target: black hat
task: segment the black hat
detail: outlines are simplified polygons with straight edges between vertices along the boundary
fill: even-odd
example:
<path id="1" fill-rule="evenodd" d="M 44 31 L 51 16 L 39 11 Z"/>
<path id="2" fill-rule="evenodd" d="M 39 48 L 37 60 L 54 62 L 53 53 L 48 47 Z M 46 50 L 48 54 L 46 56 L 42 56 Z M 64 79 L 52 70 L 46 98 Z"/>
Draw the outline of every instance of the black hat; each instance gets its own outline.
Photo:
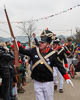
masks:
<path id="1" fill-rule="evenodd" d="M 59 44 L 60 43 L 60 39 L 58 38 L 56 38 L 53 42 L 53 44 Z"/>
<path id="2" fill-rule="evenodd" d="M 52 40 L 55 36 L 54 33 L 49 30 L 45 30 L 41 33 L 40 38 L 41 36 L 41 42 L 46 42 L 50 44 Z"/>
<path id="3" fill-rule="evenodd" d="M 71 42 L 73 39 L 70 37 L 67 38 L 68 42 Z"/>
<path id="4" fill-rule="evenodd" d="M 50 44 L 52 40 L 51 37 L 43 36 L 42 38 L 41 36 L 41 41 L 39 42 L 46 42 Z"/>

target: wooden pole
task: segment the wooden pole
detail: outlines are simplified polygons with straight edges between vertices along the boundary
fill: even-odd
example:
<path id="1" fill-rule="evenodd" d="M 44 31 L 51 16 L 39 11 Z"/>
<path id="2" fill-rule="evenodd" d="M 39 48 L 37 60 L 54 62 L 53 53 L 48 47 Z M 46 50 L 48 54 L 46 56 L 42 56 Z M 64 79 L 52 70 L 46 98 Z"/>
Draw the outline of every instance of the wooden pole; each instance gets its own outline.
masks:
<path id="1" fill-rule="evenodd" d="M 18 67 L 19 67 L 19 54 L 17 45 L 13 31 L 11 25 L 7 12 L 6 8 L 4 8 L 4 10 L 6 17 L 9 28 L 11 36 L 13 39 L 14 50 L 15 60 L 15 66 Z"/>

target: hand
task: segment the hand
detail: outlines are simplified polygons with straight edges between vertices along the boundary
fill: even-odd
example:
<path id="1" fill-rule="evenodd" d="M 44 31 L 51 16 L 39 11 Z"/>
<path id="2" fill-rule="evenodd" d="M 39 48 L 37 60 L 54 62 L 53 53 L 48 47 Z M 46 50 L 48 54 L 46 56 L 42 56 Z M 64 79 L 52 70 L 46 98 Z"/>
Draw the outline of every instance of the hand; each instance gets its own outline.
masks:
<path id="1" fill-rule="evenodd" d="M 69 79 L 66 80 L 67 84 L 70 84 L 73 88 L 74 86 L 71 80 Z"/>

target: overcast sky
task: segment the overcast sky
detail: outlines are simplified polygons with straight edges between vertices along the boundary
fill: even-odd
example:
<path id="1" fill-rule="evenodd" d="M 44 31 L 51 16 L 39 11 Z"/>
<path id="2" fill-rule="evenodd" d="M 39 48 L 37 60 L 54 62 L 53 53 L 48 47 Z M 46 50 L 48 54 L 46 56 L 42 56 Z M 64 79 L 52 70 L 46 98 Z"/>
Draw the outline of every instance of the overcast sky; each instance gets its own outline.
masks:
<path id="1" fill-rule="evenodd" d="M 7 5 L 6 6 L 7 11 L 10 19 L 10 21 L 26 21 L 31 19 L 35 19 L 49 16 L 50 15 L 60 12 L 77 5 L 78 4 L 80 4 L 80 0 L 0 0 L 0 22 L 5 21 L 6 21 L 6 20 L 3 8 L 3 4 Z M 75 34 L 75 29 L 76 27 L 80 27 L 80 7 L 77 7 L 73 9 L 72 10 L 62 14 L 46 19 L 35 22 L 36 28 L 37 26 L 36 32 L 37 34 L 41 32 L 41 30 L 45 29 L 47 27 L 51 30 L 56 34 L 60 34 L 69 35 L 71 34 L 71 29 L 73 34 L 74 32 Z M 0 36 L 1 36 L 5 37 L 10 35 L 9 32 L 7 24 L 5 25 L 0 23 Z M 15 34 L 15 35 L 19 35 L 18 31 L 17 30 L 16 32 L 17 28 L 12 28 L 15 30 L 13 30 Z M 15 25 L 13 27 L 17 25 L 15 23 Z M 67 31 L 68 30 L 70 31 Z M 8 32 L 5 32 L 6 31 Z"/>

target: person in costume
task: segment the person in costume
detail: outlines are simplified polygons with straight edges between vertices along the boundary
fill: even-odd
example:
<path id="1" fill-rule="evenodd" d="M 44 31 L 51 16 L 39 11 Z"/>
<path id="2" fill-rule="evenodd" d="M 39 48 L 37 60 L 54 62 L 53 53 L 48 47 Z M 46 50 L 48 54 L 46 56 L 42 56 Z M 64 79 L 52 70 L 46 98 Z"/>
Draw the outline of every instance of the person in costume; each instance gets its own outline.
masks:
<path id="1" fill-rule="evenodd" d="M 67 59 L 65 55 L 65 53 L 66 55 L 68 51 L 67 50 L 66 51 L 64 47 L 60 45 L 60 39 L 56 37 L 55 41 L 54 39 L 53 41 L 53 45 L 52 46 L 53 50 L 57 52 L 57 58 L 60 63 L 62 63 L 65 68 L 68 68 Z M 57 90 L 58 80 L 57 79 L 57 75 L 59 75 L 60 82 L 59 83 L 59 92 L 62 93 L 63 93 L 63 86 L 64 80 L 62 76 L 57 67 L 52 68 L 55 69 L 53 71 L 54 85 L 54 90 Z"/>
<path id="2" fill-rule="evenodd" d="M 32 71 L 31 76 L 34 81 L 34 89 L 36 97 L 36 100 L 54 100 L 54 92 L 53 77 L 53 67 L 56 63 L 56 65 L 66 81 L 67 81 L 68 85 L 70 83 L 73 87 L 73 84 L 69 77 L 69 76 L 63 66 L 57 59 L 57 53 L 50 48 L 49 46 L 52 40 L 53 36 L 53 32 L 52 32 L 48 30 L 44 30 L 41 34 L 41 40 L 39 46 L 40 47 L 36 46 L 33 48 L 29 48 L 31 49 L 27 50 L 21 47 L 20 43 L 18 44 L 19 48 L 19 52 L 25 55 L 29 56 L 32 61 Z"/>
<path id="3" fill-rule="evenodd" d="M 72 62 L 74 55 L 74 46 L 72 44 L 73 39 L 70 37 L 68 39 L 67 37 L 68 44 L 66 46 L 68 50 L 70 53 L 70 54 L 71 55 L 67 56 L 68 66 L 68 71 L 69 73 L 70 65 Z"/>

